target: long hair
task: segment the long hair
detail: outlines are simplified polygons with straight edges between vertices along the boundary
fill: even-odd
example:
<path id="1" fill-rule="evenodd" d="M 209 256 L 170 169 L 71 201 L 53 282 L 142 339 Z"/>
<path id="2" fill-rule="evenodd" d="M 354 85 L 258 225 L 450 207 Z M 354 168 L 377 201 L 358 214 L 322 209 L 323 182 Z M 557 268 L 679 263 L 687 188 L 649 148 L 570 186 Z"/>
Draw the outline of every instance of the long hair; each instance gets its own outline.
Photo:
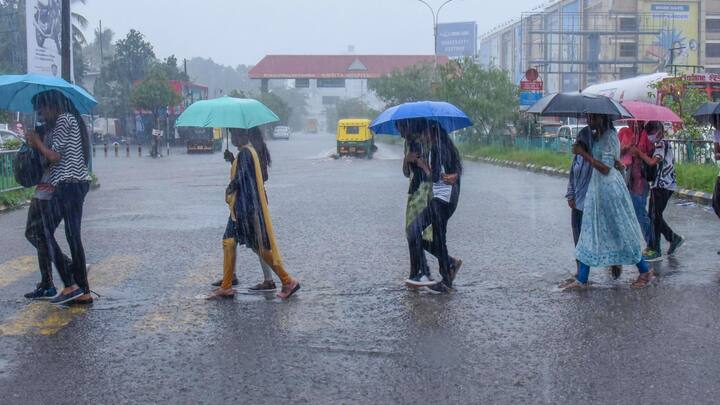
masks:
<path id="1" fill-rule="evenodd" d="M 90 140 L 85 122 L 81 115 L 73 103 L 62 92 L 55 90 L 50 90 L 36 94 L 31 100 L 36 111 L 41 107 L 46 107 L 51 108 L 57 111 L 58 115 L 63 114 L 71 114 L 75 119 L 79 128 L 81 139 L 85 164 L 88 164 L 89 160 Z"/>
<path id="2" fill-rule="evenodd" d="M 260 160 L 261 168 L 263 172 L 263 178 L 267 181 L 268 175 L 268 169 L 272 164 L 272 159 L 268 148 L 266 144 L 262 133 L 258 127 L 254 127 L 248 130 L 249 140 L 253 147 L 257 152 Z"/>
<path id="3" fill-rule="evenodd" d="M 460 153 L 445 129 L 443 128 L 441 124 L 435 121 L 430 121 L 428 125 L 430 132 L 437 140 L 439 153 L 443 156 L 447 158 L 450 165 L 456 168 L 455 172 L 460 176 L 462 175 L 463 166 L 462 163 L 462 158 Z"/>

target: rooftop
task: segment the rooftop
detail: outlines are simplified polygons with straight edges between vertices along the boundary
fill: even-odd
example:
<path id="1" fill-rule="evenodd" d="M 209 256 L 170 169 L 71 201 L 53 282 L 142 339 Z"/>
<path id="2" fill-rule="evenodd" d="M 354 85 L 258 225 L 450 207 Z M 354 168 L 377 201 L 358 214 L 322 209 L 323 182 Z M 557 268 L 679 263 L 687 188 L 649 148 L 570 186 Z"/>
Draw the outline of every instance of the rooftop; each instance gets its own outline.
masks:
<path id="1" fill-rule="evenodd" d="M 434 55 L 267 55 L 256 65 L 250 70 L 249 75 L 251 79 L 283 79 L 306 78 L 378 78 L 397 70 L 421 63 L 432 63 L 436 60 Z M 438 63 L 443 64 L 448 61 L 448 57 L 438 55 Z"/>

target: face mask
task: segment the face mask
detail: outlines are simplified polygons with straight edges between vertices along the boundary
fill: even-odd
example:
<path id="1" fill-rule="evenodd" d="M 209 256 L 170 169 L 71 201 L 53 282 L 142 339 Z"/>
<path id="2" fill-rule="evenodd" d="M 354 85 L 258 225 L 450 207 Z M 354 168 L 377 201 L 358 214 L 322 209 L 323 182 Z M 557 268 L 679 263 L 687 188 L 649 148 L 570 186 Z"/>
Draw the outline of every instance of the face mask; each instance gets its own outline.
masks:
<path id="1" fill-rule="evenodd" d="M 648 137 L 649 141 L 653 143 L 657 142 L 657 136 L 654 132 L 653 134 L 648 134 Z"/>

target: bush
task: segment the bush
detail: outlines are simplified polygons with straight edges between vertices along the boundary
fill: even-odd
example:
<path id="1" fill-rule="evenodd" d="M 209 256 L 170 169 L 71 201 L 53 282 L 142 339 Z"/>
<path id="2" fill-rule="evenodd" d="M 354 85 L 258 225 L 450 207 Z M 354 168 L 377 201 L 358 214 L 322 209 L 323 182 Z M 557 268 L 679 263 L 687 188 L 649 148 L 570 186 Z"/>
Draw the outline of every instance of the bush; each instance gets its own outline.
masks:
<path id="1" fill-rule="evenodd" d="M 718 166 L 711 164 L 695 164 L 683 163 L 676 165 L 677 183 L 679 187 L 694 190 L 712 193 L 714 188 L 715 182 L 718 175 Z"/>
<path id="2" fill-rule="evenodd" d="M 18 139 L 10 139 L 3 144 L 2 149 L 7 150 L 16 150 L 20 148 L 22 146 L 23 142 Z"/>

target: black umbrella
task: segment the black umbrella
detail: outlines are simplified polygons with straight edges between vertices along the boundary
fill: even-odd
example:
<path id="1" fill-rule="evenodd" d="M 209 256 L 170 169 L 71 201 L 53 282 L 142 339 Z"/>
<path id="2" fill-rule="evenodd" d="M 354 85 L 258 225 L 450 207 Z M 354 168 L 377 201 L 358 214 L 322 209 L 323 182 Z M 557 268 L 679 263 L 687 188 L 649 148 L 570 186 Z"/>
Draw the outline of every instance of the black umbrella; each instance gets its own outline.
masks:
<path id="1" fill-rule="evenodd" d="M 698 122 L 705 123 L 713 124 L 715 120 L 720 119 L 720 102 L 708 102 L 701 106 L 698 110 L 694 115 L 694 116 Z"/>
<path id="2" fill-rule="evenodd" d="M 609 115 L 614 120 L 626 118 L 633 118 L 632 114 L 619 103 L 605 96 L 585 93 L 574 92 L 572 93 L 555 93 L 545 96 L 528 109 L 529 113 L 538 114 L 542 116 L 565 117 L 582 117 L 588 114 Z"/>

